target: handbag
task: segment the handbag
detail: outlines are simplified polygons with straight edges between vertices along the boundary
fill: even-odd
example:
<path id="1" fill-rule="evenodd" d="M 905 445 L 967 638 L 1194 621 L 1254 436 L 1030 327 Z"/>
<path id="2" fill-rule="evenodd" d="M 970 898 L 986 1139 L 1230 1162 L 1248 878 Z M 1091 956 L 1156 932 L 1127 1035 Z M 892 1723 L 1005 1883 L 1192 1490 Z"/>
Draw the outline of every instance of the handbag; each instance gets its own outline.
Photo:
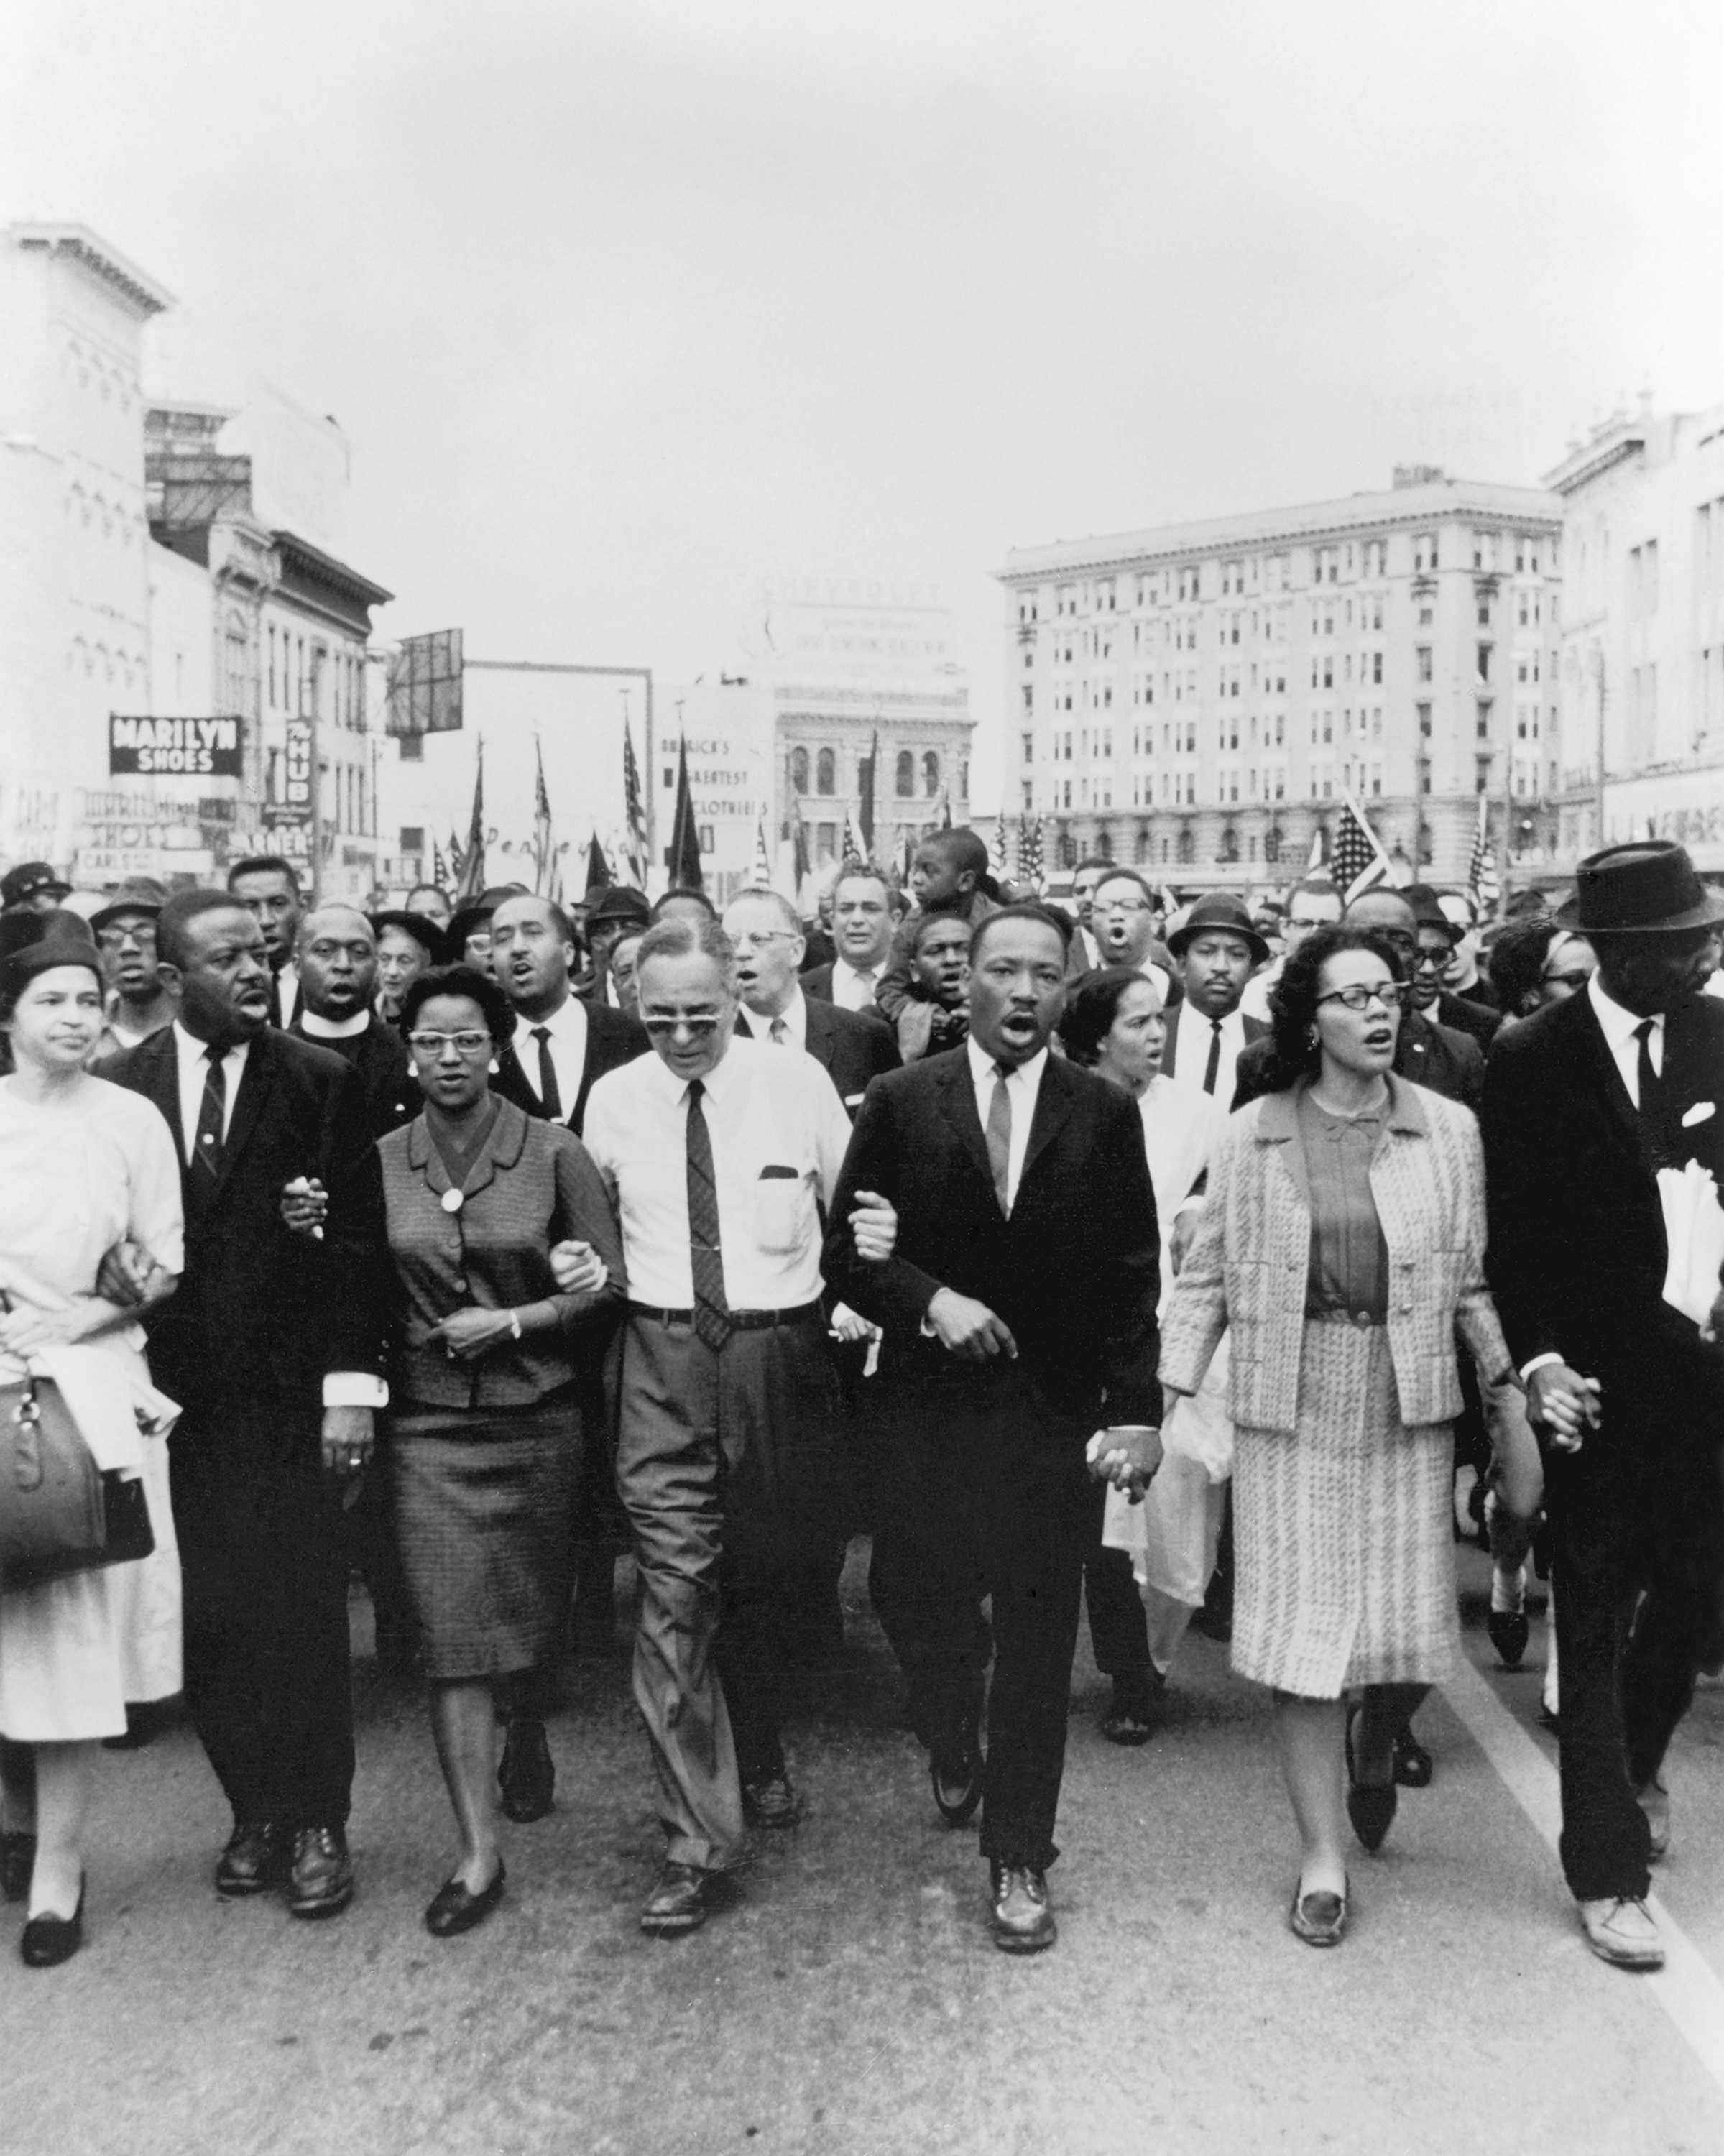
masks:
<path id="1" fill-rule="evenodd" d="M 143 1482 L 99 1467 L 59 1387 L 51 1379 L 30 1376 L 0 1387 L 0 1592 L 32 1585 L 73 1572 L 137 1561 L 153 1553 L 155 1540 Z"/>

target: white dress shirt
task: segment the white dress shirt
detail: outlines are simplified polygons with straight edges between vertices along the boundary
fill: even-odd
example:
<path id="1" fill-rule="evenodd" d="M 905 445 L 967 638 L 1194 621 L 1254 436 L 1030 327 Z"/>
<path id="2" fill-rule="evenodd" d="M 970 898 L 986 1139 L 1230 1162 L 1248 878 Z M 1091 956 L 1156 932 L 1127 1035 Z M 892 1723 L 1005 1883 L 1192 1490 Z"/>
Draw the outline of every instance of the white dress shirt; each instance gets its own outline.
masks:
<path id="1" fill-rule="evenodd" d="M 789 1045 L 806 1052 L 807 1044 L 807 1004 L 800 987 L 793 987 L 792 1000 L 777 1019 L 754 1012 L 745 1003 L 740 1006 L 740 1015 L 751 1036 L 769 1045 Z M 777 1042 L 772 1040 L 772 1026 L 782 1022 L 784 1032 Z"/>
<path id="2" fill-rule="evenodd" d="M 580 999 L 570 994 L 556 1012 L 533 1019 L 518 1012 L 513 1044 L 519 1065 L 534 1097 L 543 1104 L 540 1087 L 540 1043 L 532 1036 L 535 1028 L 544 1026 L 558 1087 L 562 1121 L 566 1122 L 574 1109 L 584 1075 L 587 1049 L 588 1022 L 586 1007 Z"/>
<path id="3" fill-rule="evenodd" d="M 1645 1019 L 1612 999 L 1600 986 L 1596 971 L 1588 980 L 1587 992 L 1614 1060 L 1625 1085 L 1631 1102 L 1639 1109 L 1639 1044 L 1634 1034 Z M 1653 1071 L 1661 1078 L 1663 1071 L 1665 1019 L 1661 1013 L 1653 1017 L 1648 1045 Z"/>
<path id="4" fill-rule="evenodd" d="M 1025 1063 L 1009 1071 L 1006 1077 L 1007 1096 L 1011 1108 L 1011 1128 L 1008 1154 L 1008 1216 L 1015 1204 L 1042 1078 L 1049 1052 L 1044 1048 Z M 986 1134 L 998 1072 L 995 1062 L 971 1037 L 966 1043 L 980 1123 Z"/>
<path id="5" fill-rule="evenodd" d="M 1243 993 L 1239 1007 L 1241 1013 L 1267 1024 L 1271 1019 L 1269 998 L 1270 991 L 1279 981 L 1285 968 L 1285 955 L 1273 957 L 1269 964 L 1249 980 Z"/>
<path id="6" fill-rule="evenodd" d="M 177 1019 L 172 1024 L 177 1062 L 180 1111 L 185 1163 L 190 1165 L 196 1147 L 198 1126 L 210 1064 L 206 1055 L 208 1045 L 190 1034 Z M 221 1060 L 226 1080 L 222 1137 L 225 1142 L 249 1054 L 249 1043 L 242 1042 L 228 1050 Z"/>
<path id="7" fill-rule="evenodd" d="M 1215 1023 L 1188 1001 L 1181 1005 L 1178 1025 L 1170 1030 L 1168 1049 L 1163 1060 L 1163 1074 L 1178 1082 L 1203 1090 Z M 1238 1008 L 1220 1021 L 1220 1048 L 1213 1096 L 1225 1109 L 1231 1105 L 1235 1088 L 1237 1060 L 1245 1045 L 1244 1021 Z"/>
<path id="8" fill-rule="evenodd" d="M 1162 1249 L 1164 1297 L 1172 1281 L 1169 1255 L 1172 1229 L 1178 1214 L 1192 1200 L 1193 1187 L 1208 1166 L 1213 1149 L 1229 1119 L 1221 1104 L 1197 1087 L 1179 1085 L 1158 1074 L 1138 1098 Z"/>
<path id="9" fill-rule="evenodd" d="M 832 972 L 832 1000 L 836 1006 L 856 1012 L 871 1012 L 877 1009 L 875 991 L 886 964 L 884 960 L 867 971 L 859 970 L 841 957 L 834 959 Z"/>
<path id="10" fill-rule="evenodd" d="M 705 1080 L 702 1112 L 711 1139 L 726 1297 L 732 1310 L 794 1309 L 815 1301 L 822 1291 L 820 1204 L 831 1202 L 850 1136 L 849 1119 L 825 1069 L 810 1055 L 781 1053 L 763 1042 L 736 1034 Z M 583 1141 L 615 1197 L 621 1224 L 629 1298 L 649 1307 L 688 1309 L 694 1304 L 687 1192 L 687 1084 L 652 1053 L 598 1079 L 589 1096 Z M 792 1170 L 788 1176 L 764 1173 L 779 1167 Z"/>

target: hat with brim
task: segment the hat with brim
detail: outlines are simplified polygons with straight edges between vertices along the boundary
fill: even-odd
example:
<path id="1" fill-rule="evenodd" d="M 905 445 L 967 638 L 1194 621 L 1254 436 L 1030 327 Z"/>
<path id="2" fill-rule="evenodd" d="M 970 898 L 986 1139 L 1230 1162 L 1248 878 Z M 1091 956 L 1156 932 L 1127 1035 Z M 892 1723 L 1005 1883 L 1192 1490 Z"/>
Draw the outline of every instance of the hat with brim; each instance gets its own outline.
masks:
<path id="1" fill-rule="evenodd" d="M 1417 927 L 1439 930 L 1454 943 L 1459 942 L 1465 932 L 1444 911 L 1439 896 L 1434 887 L 1425 885 L 1414 885 L 1404 887 L 1400 895 L 1412 908 Z"/>
<path id="2" fill-rule="evenodd" d="M 445 963 L 446 943 L 445 932 L 435 921 L 428 916 L 401 910 L 385 910 L 368 916 L 374 933 L 380 937 L 385 929 L 393 928 L 412 937 L 424 950 L 430 965 L 439 966 Z"/>
<path id="3" fill-rule="evenodd" d="M 646 925 L 649 917 L 649 903 L 644 893 L 629 886 L 608 886 L 587 894 L 586 917 L 589 928 L 611 923 Z"/>
<path id="4" fill-rule="evenodd" d="M 164 886 L 152 878 L 142 878 L 124 883 L 98 911 L 90 916 L 90 927 L 98 933 L 125 914 L 139 914 L 155 920 L 167 901 L 167 894 Z"/>
<path id="5" fill-rule="evenodd" d="M 1265 963 L 1270 954 L 1268 942 L 1255 926 L 1241 896 L 1224 891 L 1208 894 L 1193 905 L 1182 925 L 1167 937 L 1167 947 L 1175 958 L 1182 957 L 1189 943 L 1205 932 L 1223 932 L 1237 937 L 1248 944 L 1256 964 Z"/>
<path id="6" fill-rule="evenodd" d="M 35 861 L 21 864 L 0 878 L 0 904 L 8 908 L 23 904 L 47 891 L 63 896 L 69 895 L 72 886 L 46 862 Z"/>
<path id="7" fill-rule="evenodd" d="M 457 962 L 464 952 L 467 940 L 471 935 L 488 928 L 500 901 L 482 900 L 456 912 L 444 931 L 446 951 Z"/>
<path id="8" fill-rule="evenodd" d="M 62 910 L 41 914 L 25 908 L 12 908 L 0 913 L 0 992 L 15 998 L 29 982 L 41 974 L 68 965 L 85 968 L 102 982 L 101 959 L 82 917 Z M 29 932 L 34 923 L 37 933 Z"/>
<path id="9" fill-rule="evenodd" d="M 1599 935 L 1690 932 L 1724 924 L 1724 898 L 1708 891 L 1701 882 L 1685 847 L 1670 841 L 1644 841 L 1609 847 L 1579 863 L 1575 896 L 1558 910 L 1554 917 L 1559 927 L 1591 937 Z"/>

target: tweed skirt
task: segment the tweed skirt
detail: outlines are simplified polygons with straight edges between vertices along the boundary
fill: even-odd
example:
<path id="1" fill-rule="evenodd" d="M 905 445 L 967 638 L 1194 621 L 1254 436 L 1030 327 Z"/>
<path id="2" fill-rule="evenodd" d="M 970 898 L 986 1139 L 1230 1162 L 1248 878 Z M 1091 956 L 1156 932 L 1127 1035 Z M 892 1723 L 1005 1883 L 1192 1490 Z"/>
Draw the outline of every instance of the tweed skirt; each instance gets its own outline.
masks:
<path id="1" fill-rule="evenodd" d="M 1459 1642 L 1452 1532 L 1453 1444 L 1449 1424 L 1407 1427 L 1401 1419 L 1387 1330 L 1318 1321 L 1304 1327 L 1296 1434 L 1238 1428 L 1234 1479 L 1236 1578 L 1232 1666 L 1244 1676 L 1300 1697 L 1331 1699 L 1353 1686 L 1439 1681 L 1452 1671 Z"/>
<path id="2" fill-rule="evenodd" d="M 394 1417 L 390 1435 L 395 1524 L 407 1592 L 421 1629 L 428 1675 L 444 1681 L 477 1680 L 526 1670 L 551 1660 L 572 1588 L 575 1498 L 583 1450 L 583 1426 L 577 1388 L 568 1387 L 528 1408 L 467 1411 L 444 1409 L 411 1410 Z"/>

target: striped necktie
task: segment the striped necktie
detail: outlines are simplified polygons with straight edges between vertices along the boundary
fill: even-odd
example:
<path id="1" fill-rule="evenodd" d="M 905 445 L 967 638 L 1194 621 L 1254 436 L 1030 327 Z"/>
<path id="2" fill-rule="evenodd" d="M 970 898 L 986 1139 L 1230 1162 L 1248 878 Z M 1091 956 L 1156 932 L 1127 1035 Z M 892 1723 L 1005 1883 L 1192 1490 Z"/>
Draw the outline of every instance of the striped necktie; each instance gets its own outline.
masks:
<path id="1" fill-rule="evenodd" d="M 723 1348 L 731 1330 L 724 1280 L 719 1213 L 711 1137 L 702 1106 L 705 1085 L 697 1079 L 688 1085 L 686 1128 L 686 1179 L 695 1330 L 700 1341 L 715 1351 Z"/>

